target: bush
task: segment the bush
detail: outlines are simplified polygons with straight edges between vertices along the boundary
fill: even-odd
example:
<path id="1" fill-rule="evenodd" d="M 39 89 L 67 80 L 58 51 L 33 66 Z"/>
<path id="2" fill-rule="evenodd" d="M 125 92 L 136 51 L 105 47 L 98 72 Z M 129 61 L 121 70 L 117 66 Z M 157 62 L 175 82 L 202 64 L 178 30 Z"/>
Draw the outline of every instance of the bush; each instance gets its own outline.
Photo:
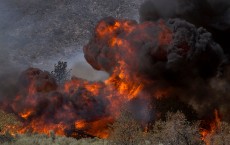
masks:
<path id="1" fill-rule="evenodd" d="M 156 121 L 151 130 L 145 133 L 141 127 L 140 123 L 133 119 L 132 114 L 126 111 L 123 111 L 120 116 L 117 120 L 112 126 L 111 134 L 109 138 L 109 144 L 116 145 L 152 145 L 204 145 L 204 143 L 201 139 L 200 131 L 199 126 L 199 122 L 195 123 L 190 123 L 186 118 L 184 114 L 180 112 L 172 113 L 168 113 L 166 119 L 166 121 Z"/>
<path id="2" fill-rule="evenodd" d="M 16 134 L 17 130 L 17 129 L 20 125 L 20 122 L 17 120 L 15 115 L 13 114 L 9 114 L 4 112 L 0 110 L 0 143 L 8 142 L 13 141 L 14 137 L 11 135 Z"/>
<path id="3" fill-rule="evenodd" d="M 109 144 L 114 145 L 135 145 L 142 144 L 144 140 L 143 135 L 140 124 L 132 117 L 132 114 L 127 111 L 122 111 L 120 116 L 111 126 L 111 133 L 109 137 Z"/>
<path id="4" fill-rule="evenodd" d="M 187 121 L 183 113 L 179 112 L 178 112 L 174 114 L 172 113 L 168 113 L 166 119 L 166 121 L 158 121 L 154 123 L 153 129 L 150 133 L 148 137 L 148 139 L 151 143 L 152 144 L 158 144 L 169 145 L 167 144 L 174 145 L 201 145 L 203 144 L 199 131 L 199 124 L 197 123 L 191 123 Z"/>
<path id="5" fill-rule="evenodd" d="M 19 122 L 14 114 L 10 114 L 3 112 L 5 111 L 0 110 L 0 133 L 3 134 L 8 133 L 6 132 L 11 133 L 16 133 L 16 128 L 20 126 L 20 122 Z"/>

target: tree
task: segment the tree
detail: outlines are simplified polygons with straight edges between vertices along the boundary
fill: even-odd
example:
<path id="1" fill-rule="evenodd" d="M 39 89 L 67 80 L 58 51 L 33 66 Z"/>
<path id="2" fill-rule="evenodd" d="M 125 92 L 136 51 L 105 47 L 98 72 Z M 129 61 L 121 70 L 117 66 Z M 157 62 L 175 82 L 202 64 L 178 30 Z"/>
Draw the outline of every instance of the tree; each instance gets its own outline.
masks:
<path id="1" fill-rule="evenodd" d="M 54 71 L 51 72 L 52 76 L 56 79 L 57 83 L 61 84 L 65 82 L 67 80 L 69 80 L 70 76 L 70 74 L 71 70 L 67 69 L 67 62 L 59 61 L 58 60 L 58 64 L 55 64 L 54 67 Z"/>

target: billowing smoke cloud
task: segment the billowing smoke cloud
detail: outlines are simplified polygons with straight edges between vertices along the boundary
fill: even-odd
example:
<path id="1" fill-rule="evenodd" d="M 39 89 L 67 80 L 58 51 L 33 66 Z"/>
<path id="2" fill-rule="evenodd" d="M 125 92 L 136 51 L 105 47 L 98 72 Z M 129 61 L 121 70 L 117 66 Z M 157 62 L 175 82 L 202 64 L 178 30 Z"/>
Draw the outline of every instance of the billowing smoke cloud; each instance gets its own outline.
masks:
<path id="1" fill-rule="evenodd" d="M 119 27 L 111 33 L 105 36 L 100 36 L 107 27 L 116 27 L 116 20 L 112 18 L 108 18 L 101 21 L 96 28 L 94 37 L 84 49 L 86 59 L 95 69 L 104 70 L 110 73 L 118 66 L 121 65 L 119 61 L 124 61 L 129 68 L 131 74 L 136 73 L 154 78 L 155 79 L 160 79 L 162 75 L 162 72 L 168 72 L 179 76 L 189 69 L 194 71 L 185 73 L 190 73 L 194 76 L 199 76 L 203 78 L 208 78 L 217 75 L 219 66 L 226 61 L 226 59 L 221 47 L 212 40 L 211 34 L 202 28 L 197 29 L 195 26 L 184 21 L 178 20 L 170 20 L 165 24 L 161 21 L 156 23 L 150 22 L 139 24 L 133 21 L 120 22 L 128 25 L 130 30 L 125 30 L 128 28 L 121 26 Z"/>
<path id="2" fill-rule="evenodd" d="M 158 21 L 159 19 L 163 19 L 167 20 L 171 18 L 179 18 L 187 21 L 193 24 L 197 27 L 202 27 L 210 32 L 209 34 L 222 48 L 227 58 L 219 69 L 218 78 L 214 77 L 209 79 L 205 82 L 200 81 L 187 81 L 189 85 L 193 86 L 192 92 L 199 92 L 200 96 L 199 99 L 186 100 L 186 102 L 189 102 L 195 106 L 196 110 L 203 111 L 203 114 L 209 114 L 206 112 L 211 111 L 206 108 L 215 108 L 220 109 L 222 114 L 226 120 L 230 120 L 226 112 L 230 111 L 228 106 L 227 108 L 228 101 L 229 96 L 226 91 L 229 86 L 229 80 L 228 76 L 229 72 L 229 62 L 230 44 L 227 39 L 230 33 L 230 1 L 226 0 L 169 0 L 146 0 L 142 5 L 139 12 L 140 14 L 140 19 L 142 22 L 147 21 Z M 206 68 L 204 66 L 204 74 L 207 75 L 211 70 L 207 68 L 207 65 L 214 67 L 217 61 L 210 61 L 205 64 Z M 218 48 L 220 46 L 214 46 L 214 48 Z M 205 105 L 204 101 L 209 102 Z M 197 65 L 205 65 L 200 63 Z M 188 98 L 187 96 L 182 99 Z M 180 92 L 184 92 L 182 89 Z M 198 87 L 193 87 L 197 85 Z"/>
<path id="3" fill-rule="evenodd" d="M 230 50 L 230 45 L 227 38 L 229 37 L 230 31 L 230 0 L 148 0 L 143 3 L 140 9 L 140 19 L 143 23 L 143 21 L 156 21 L 160 19 L 179 18 L 183 19 L 193 24 L 198 27 L 203 27 L 212 33 L 214 40 L 220 44 L 223 48 L 225 52 L 229 54 Z"/>
<path id="4" fill-rule="evenodd" d="M 32 132 L 43 133 L 49 133 L 50 130 L 54 130 L 56 134 L 63 135 L 68 135 L 72 136 L 75 130 L 79 133 L 79 137 L 85 133 L 88 133 L 92 135 L 103 137 L 103 133 L 107 134 L 107 130 L 106 123 L 113 119 L 108 118 L 110 114 L 110 109 L 106 107 L 110 104 L 109 99 L 104 96 L 109 96 L 110 91 L 103 91 L 106 89 L 104 84 L 100 82 L 94 83 L 88 82 L 84 80 L 74 77 L 71 81 L 67 82 L 64 86 L 58 85 L 52 75 L 48 72 L 35 68 L 29 68 L 21 73 L 17 82 L 17 86 L 18 90 L 16 95 L 12 98 L 5 98 L 0 102 L 1 106 L 0 108 L 6 111 L 15 113 L 20 118 L 23 123 L 23 129 L 18 131 L 24 134 L 26 130 L 31 130 Z M 82 121 L 86 124 L 84 124 L 78 128 L 74 125 L 79 121 Z"/>
<path id="5" fill-rule="evenodd" d="M 214 41 L 212 37 L 212 34 L 202 27 L 198 28 L 192 24 L 183 20 L 177 19 L 171 19 L 163 21 L 159 20 L 155 22 L 145 22 L 138 24 L 134 21 L 126 20 L 118 20 L 111 18 L 107 18 L 99 22 L 95 30 L 95 33 L 89 44 L 84 47 L 85 59 L 96 69 L 106 71 L 112 75 L 116 72 L 118 77 L 123 70 L 130 80 L 140 81 L 145 84 L 143 90 L 151 94 L 159 95 L 159 92 L 165 92 L 165 95 L 170 98 L 177 98 L 178 103 L 183 102 L 194 109 L 198 114 L 198 118 L 203 118 L 213 116 L 207 112 L 211 112 L 215 109 L 223 109 L 223 113 L 227 112 L 230 108 L 225 105 L 227 100 L 222 100 L 220 93 L 228 96 L 225 91 L 221 93 L 213 86 L 213 82 L 223 79 L 218 77 L 223 76 L 223 67 L 228 60 L 221 46 Z M 228 116 L 223 114 L 225 119 L 228 120 Z M 154 97 L 162 97 L 161 95 Z M 117 68 L 120 70 L 117 72 Z"/>

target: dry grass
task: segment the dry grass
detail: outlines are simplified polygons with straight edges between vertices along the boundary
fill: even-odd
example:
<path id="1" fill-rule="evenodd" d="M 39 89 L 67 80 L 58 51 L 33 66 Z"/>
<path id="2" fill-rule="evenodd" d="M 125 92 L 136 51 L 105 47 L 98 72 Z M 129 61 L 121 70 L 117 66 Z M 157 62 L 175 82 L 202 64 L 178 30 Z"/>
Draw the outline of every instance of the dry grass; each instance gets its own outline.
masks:
<path id="1" fill-rule="evenodd" d="M 96 138 L 92 139 L 86 138 L 88 139 L 83 139 L 77 140 L 73 138 L 65 137 L 56 136 L 54 141 L 51 137 L 46 136 L 48 135 L 36 134 L 38 135 L 19 135 L 15 141 L 13 142 L 6 142 L 0 145 L 90 145 L 105 145 L 107 141 Z"/>

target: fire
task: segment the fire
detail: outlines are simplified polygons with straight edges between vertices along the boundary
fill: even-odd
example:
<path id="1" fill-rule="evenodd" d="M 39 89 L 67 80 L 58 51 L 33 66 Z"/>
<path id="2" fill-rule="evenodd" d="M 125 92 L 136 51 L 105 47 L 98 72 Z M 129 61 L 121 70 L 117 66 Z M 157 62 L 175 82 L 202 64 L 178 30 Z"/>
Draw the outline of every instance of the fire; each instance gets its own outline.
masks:
<path id="1" fill-rule="evenodd" d="M 52 129 L 58 135 L 74 136 L 81 133 L 102 138 L 107 138 L 109 134 L 108 124 L 113 123 L 119 115 L 121 107 L 125 104 L 135 105 L 135 100 L 141 100 L 140 107 L 142 114 L 148 114 L 149 108 L 155 108 L 148 104 L 152 100 L 168 94 L 168 90 L 160 88 L 153 90 L 148 87 L 157 84 L 156 76 L 152 76 L 152 67 L 161 66 L 162 62 L 167 61 L 168 46 L 171 42 L 173 37 L 171 32 L 163 22 L 157 23 L 148 22 L 140 24 L 129 20 L 119 20 L 111 19 L 100 21 L 95 30 L 94 38 L 84 48 L 85 58 L 95 69 L 102 70 L 109 72 L 110 76 L 106 81 L 91 82 L 75 77 L 61 85 L 58 86 L 51 76 L 46 72 L 36 69 L 29 69 L 24 72 L 21 77 L 23 89 L 11 103 L 9 100 L 9 106 L 18 116 L 23 122 L 22 128 L 18 129 L 18 133 L 25 133 L 29 131 L 39 133 L 49 134 Z M 96 47 L 93 43 L 99 43 Z"/>
<path id="2" fill-rule="evenodd" d="M 51 124 L 38 120 L 34 120 L 28 124 L 26 124 L 17 131 L 18 134 L 22 134 L 26 133 L 30 131 L 32 131 L 32 133 L 36 133 L 45 134 L 49 135 L 50 131 L 54 130 L 55 134 L 63 136 L 64 134 L 65 136 L 65 129 L 68 127 L 62 123 L 55 124 Z"/>
<path id="3" fill-rule="evenodd" d="M 20 116 L 25 119 L 28 119 L 29 117 L 33 112 L 33 110 L 29 110 L 22 113 L 19 113 Z"/>
<path id="4" fill-rule="evenodd" d="M 93 134 L 95 136 L 102 138 L 107 138 L 109 135 L 108 123 L 112 123 L 113 122 L 113 118 L 109 117 L 107 118 L 101 118 L 101 119 L 97 121 L 87 122 L 83 120 L 80 120 L 75 123 L 75 127 L 80 130 L 84 130 L 89 134 Z M 88 128 L 90 127 L 91 129 Z"/>
<path id="5" fill-rule="evenodd" d="M 126 67 L 127 67 L 125 63 L 122 61 L 121 61 L 117 63 L 121 64 L 120 65 L 114 69 L 113 75 L 108 79 L 104 82 L 106 83 L 104 84 L 111 85 L 115 86 L 120 94 L 123 95 L 127 96 L 126 100 L 130 100 L 136 97 L 141 90 L 142 90 L 143 86 L 140 81 L 136 80 L 135 82 L 130 78 L 128 72 L 125 71 L 127 70 Z"/>
<path id="6" fill-rule="evenodd" d="M 114 25 L 108 26 L 107 28 L 107 24 L 103 22 L 102 23 L 101 22 L 99 26 L 98 24 L 97 32 L 99 35 L 99 36 L 103 37 L 105 35 L 113 33 L 114 31 L 120 28 L 121 24 L 119 22 L 115 22 Z"/>
<path id="7" fill-rule="evenodd" d="M 150 23 L 146 23 L 138 25 L 136 22 L 127 20 L 115 20 L 111 23 L 106 21 L 99 22 L 94 33 L 97 40 L 105 40 L 107 45 L 110 49 L 108 55 L 113 54 L 113 51 L 121 51 L 114 58 L 113 68 L 110 72 L 110 77 L 103 82 L 90 82 L 76 77 L 71 80 L 66 82 L 58 87 L 49 74 L 46 73 L 37 69 L 29 69 L 23 73 L 22 78 L 26 82 L 24 92 L 18 95 L 10 106 L 11 106 L 14 111 L 23 121 L 23 127 L 17 131 L 20 133 L 25 133 L 28 131 L 47 134 L 52 130 L 59 135 L 66 135 L 67 132 L 74 129 L 81 130 L 85 133 L 102 138 L 107 138 L 109 135 L 108 124 L 113 122 L 119 115 L 120 107 L 124 104 L 131 101 L 140 96 L 148 83 L 149 85 L 149 80 L 145 78 L 138 73 L 131 73 L 142 71 L 136 69 L 143 64 L 135 60 L 141 50 L 134 45 L 132 41 L 134 40 L 138 43 L 142 43 L 142 39 L 146 39 L 150 41 L 159 41 L 159 45 L 167 45 L 171 40 L 171 32 L 163 24 L 159 24 L 159 28 L 161 31 L 158 36 L 147 31 L 148 27 L 155 27 L 156 24 Z M 127 39 L 124 37 L 133 35 L 134 39 Z M 140 31 L 144 31 L 141 35 L 137 35 Z M 142 97 L 147 102 L 148 97 Z M 162 46 L 162 53 L 166 53 Z M 125 35 L 118 35 L 122 32 Z"/>
<path id="8" fill-rule="evenodd" d="M 215 117 L 214 119 L 210 124 L 210 128 L 208 129 L 202 129 L 200 133 L 201 134 L 201 138 L 205 143 L 207 145 L 211 145 L 210 141 L 211 140 L 207 137 L 210 136 L 214 135 L 216 131 L 220 128 L 220 123 L 221 121 L 220 116 L 218 112 L 219 111 L 215 109 L 214 112 Z"/>
<path id="9" fill-rule="evenodd" d="M 120 46 L 124 43 L 122 40 L 123 39 L 116 38 L 112 38 L 111 43 L 110 42 L 111 47 L 114 47 L 115 45 Z"/>
<path id="10" fill-rule="evenodd" d="M 126 20 L 120 21 L 116 20 L 112 25 L 108 25 L 105 21 L 101 21 L 101 23 L 99 23 L 96 29 L 96 31 L 99 37 L 103 37 L 111 35 L 115 32 L 120 29 L 124 29 L 125 31 L 129 33 L 132 32 L 132 31 L 134 28 L 131 23 L 128 22 L 130 21 L 124 21 Z"/>
<path id="11" fill-rule="evenodd" d="M 76 122 L 75 123 L 75 127 L 78 129 L 82 129 L 86 126 L 86 122 L 84 120 L 80 120 Z"/>
<path id="12" fill-rule="evenodd" d="M 92 122 L 89 123 L 91 127 L 95 129 L 93 129 L 88 131 L 90 135 L 91 134 L 95 134 L 94 135 L 99 137 L 102 138 L 108 138 L 109 134 L 108 124 L 110 124 L 115 120 L 111 117 L 106 117 L 108 118 L 103 118 L 99 120 Z"/>

